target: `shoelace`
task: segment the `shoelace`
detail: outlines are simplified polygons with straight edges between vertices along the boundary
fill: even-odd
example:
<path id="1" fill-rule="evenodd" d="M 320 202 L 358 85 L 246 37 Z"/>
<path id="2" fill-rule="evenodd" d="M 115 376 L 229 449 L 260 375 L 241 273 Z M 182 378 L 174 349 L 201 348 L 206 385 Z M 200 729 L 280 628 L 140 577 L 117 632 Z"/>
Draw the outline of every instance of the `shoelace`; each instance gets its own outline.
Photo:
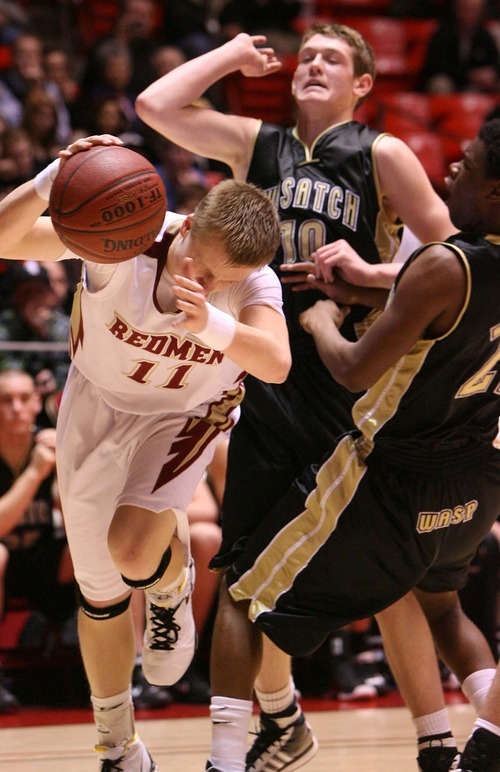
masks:
<path id="1" fill-rule="evenodd" d="M 256 739 L 247 755 L 247 766 L 249 766 L 260 757 L 262 753 L 268 749 L 272 744 L 279 741 L 284 733 L 288 731 L 289 727 L 282 728 L 274 720 L 266 720 L 265 717 L 261 717 L 261 727 L 259 732 L 252 733 L 256 735 Z"/>
<path id="2" fill-rule="evenodd" d="M 174 616 L 180 604 L 174 608 L 166 608 L 157 606 L 151 603 L 150 605 L 152 642 L 149 647 L 154 650 L 172 650 L 178 639 L 181 628 L 174 620 Z"/>

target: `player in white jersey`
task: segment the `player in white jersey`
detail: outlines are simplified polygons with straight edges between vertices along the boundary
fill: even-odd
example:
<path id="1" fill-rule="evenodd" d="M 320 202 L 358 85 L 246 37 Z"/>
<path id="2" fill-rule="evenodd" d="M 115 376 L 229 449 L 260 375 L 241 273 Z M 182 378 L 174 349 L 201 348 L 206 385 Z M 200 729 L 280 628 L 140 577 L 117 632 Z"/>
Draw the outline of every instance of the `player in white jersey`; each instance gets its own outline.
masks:
<path id="1" fill-rule="evenodd" d="M 129 604 L 132 586 L 144 589 L 146 595 L 147 619 L 143 656 L 144 673 L 152 683 L 170 685 L 181 677 L 192 659 L 196 638 L 191 606 L 194 571 L 190 555 L 186 508 L 219 439 L 237 420 L 246 372 L 271 383 L 284 381 L 290 366 L 290 353 L 278 279 L 268 266 L 279 241 L 279 221 L 271 201 L 254 186 L 227 179 L 212 189 L 191 216 L 167 213 L 162 231 L 148 253 L 112 266 L 84 262 L 81 282 L 75 295 L 71 329 L 71 365 L 58 420 L 58 475 L 66 527 L 81 597 L 79 624 L 80 646 L 89 683 L 98 737 L 100 771 L 153 772 L 158 768 L 135 731 L 130 682 L 136 653 Z M 48 261 L 75 257 L 58 239 L 49 217 L 43 217 L 54 176 L 65 159 L 96 144 L 122 144 L 117 138 L 106 135 L 77 140 L 32 181 L 23 184 L 0 202 L 1 258 Z"/>

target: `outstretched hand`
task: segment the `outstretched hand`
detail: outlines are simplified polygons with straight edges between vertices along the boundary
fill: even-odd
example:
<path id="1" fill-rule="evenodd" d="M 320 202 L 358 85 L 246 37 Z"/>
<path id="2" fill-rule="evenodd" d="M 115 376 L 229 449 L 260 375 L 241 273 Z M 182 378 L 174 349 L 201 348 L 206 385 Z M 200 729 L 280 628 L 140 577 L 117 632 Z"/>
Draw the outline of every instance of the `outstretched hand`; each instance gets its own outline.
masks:
<path id="1" fill-rule="evenodd" d="M 204 329 L 207 323 L 208 316 L 208 312 L 205 294 L 203 287 L 194 277 L 193 268 L 193 262 L 191 258 L 185 257 L 182 268 L 183 273 L 174 275 L 174 279 L 173 292 L 176 297 L 176 306 L 182 313 L 178 315 L 173 324 L 177 327 L 182 325 L 192 332 L 197 333 Z"/>

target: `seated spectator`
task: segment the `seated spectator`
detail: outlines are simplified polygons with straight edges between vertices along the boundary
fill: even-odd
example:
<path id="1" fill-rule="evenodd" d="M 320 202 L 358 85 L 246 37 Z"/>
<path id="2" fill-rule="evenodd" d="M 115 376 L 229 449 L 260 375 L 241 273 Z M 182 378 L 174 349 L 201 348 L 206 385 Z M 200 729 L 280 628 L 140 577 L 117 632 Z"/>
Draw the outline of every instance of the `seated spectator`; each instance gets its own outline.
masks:
<path id="1" fill-rule="evenodd" d="M 3 151 L 0 160 L 0 195 L 5 195 L 11 190 L 30 179 L 37 173 L 38 169 L 36 163 L 34 142 L 27 131 L 22 128 L 11 128 L 3 133 L 2 140 Z"/>
<path id="2" fill-rule="evenodd" d="M 74 293 L 78 282 L 74 280 L 72 273 L 74 269 L 77 269 L 80 275 L 81 269 L 81 261 L 77 259 L 70 261 L 51 261 L 39 263 L 47 275 L 50 287 L 55 295 L 57 302 L 57 307 L 63 311 L 69 316 L 72 308 Z"/>
<path id="3" fill-rule="evenodd" d="M 46 351 L 41 345 L 38 350 L 0 350 L 0 368 L 23 368 L 32 374 L 47 366 L 51 368 L 59 385 L 64 383 L 69 366 L 69 357 L 67 350 L 70 322 L 68 315 L 59 307 L 57 295 L 51 287 L 46 271 L 37 264 L 38 273 L 30 272 L 32 265 L 15 265 L 7 267 L 6 276 L 12 287 L 10 302 L 0 313 L 0 341 L 36 344 L 51 343 L 61 343 L 61 351 Z"/>
<path id="4" fill-rule="evenodd" d="M 22 126 L 29 135 L 33 143 L 34 149 L 36 170 L 39 171 L 44 168 L 57 157 L 63 146 L 60 139 L 57 105 L 51 96 L 42 88 L 35 88 L 25 97 L 24 104 Z"/>
<path id="5" fill-rule="evenodd" d="M 22 102 L 18 99 L 4 82 L 0 79 L 0 117 L 7 127 L 15 128 L 19 126 L 21 122 L 23 109 Z"/>
<path id="6" fill-rule="evenodd" d="M 486 0 L 453 0 L 450 12 L 441 22 L 438 28 L 430 39 L 421 75 L 422 89 L 430 93 L 445 93 L 471 91 L 497 94 L 500 74 L 500 55 L 495 39 L 485 25 Z"/>
<path id="7" fill-rule="evenodd" d="M 45 81 L 45 89 L 55 99 L 59 117 L 59 123 L 62 124 L 64 115 L 64 121 L 67 125 L 65 136 L 69 139 L 76 108 L 76 102 L 80 95 L 80 86 L 73 72 L 73 62 L 65 50 L 55 47 L 44 48 L 43 57 L 43 62 Z M 58 135 L 58 139 L 67 143 L 62 138 L 63 134 L 61 125 L 61 131 Z"/>
<path id="8" fill-rule="evenodd" d="M 42 406 L 37 418 L 37 423 L 40 427 L 49 428 L 56 428 L 57 417 L 62 396 L 62 390 L 58 385 L 54 375 L 51 369 L 46 367 L 37 372 L 34 377 L 35 388 L 39 395 L 41 400 Z"/>
<path id="9" fill-rule="evenodd" d="M 125 146 L 138 151 L 147 157 L 149 156 L 149 149 L 146 145 L 146 140 L 141 131 L 134 130 L 130 121 L 125 113 L 119 100 L 114 97 L 104 98 L 95 104 L 92 111 L 86 120 L 86 133 L 91 134 L 111 134 L 118 137 L 124 142 Z"/>
<path id="10" fill-rule="evenodd" d="M 87 81 L 86 88 L 82 88 L 81 109 L 80 117 L 76 119 L 80 126 L 88 127 L 93 124 L 95 111 L 105 100 L 113 99 L 117 102 L 130 130 L 139 130 L 140 124 L 136 114 L 134 102 L 137 95 L 132 83 L 133 69 L 133 61 L 130 51 L 126 45 L 110 39 L 100 46 L 95 60 L 96 75 L 92 81 Z"/>
<path id="11" fill-rule="evenodd" d="M 25 31 L 16 37 L 12 45 L 12 65 L 0 74 L 0 82 L 2 86 L 2 93 L 1 98 L 9 112 L 7 116 L 10 126 L 15 127 L 21 125 L 26 101 L 34 90 L 38 91 L 42 90 L 52 99 L 57 113 L 56 120 L 57 141 L 66 144 L 68 140 L 71 126 L 69 113 L 57 83 L 46 78 L 44 67 L 42 38 L 31 32 Z M 18 103 L 14 108 L 13 98 Z"/>
<path id="12" fill-rule="evenodd" d="M 214 47 L 214 34 L 217 30 L 218 26 L 212 16 L 211 0 L 169 0 L 164 5 L 162 37 L 165 43 L 177 46 L 183 51 L 187 59 L 191 59 L 209 51 Z"/>
<path id="13" fill-rule="evenodd" d="M 119 13 L 117 14 L 113 29 L 110 34 L 104 35 L 95 42 L 88 54 L 81 82 L 81 92 L 84 99 L 98 85 L 101 78 L 103 53 L 113 48 L 125 48 L 130 58 L 130 75 L 129 88 L 132 93 L 137 94 L 150 83 L 154 80 L 150 59 L 151 54 L 160 43 L 158 36 L 157 26 L 160 9 L 157 0 L 121 0 Z"/>
<path id="14" fill-rule="evenodd" d="M 161 139 L 156 142 L 156 150 L 158 161 L 155 165 L 157 170 L 164 182 L 170 209 L 176 211 L 178 191 L 180 187 L 195 184 L 203 186 L 206 193 L 210 186 L 206 177 L 206 161 L 187 150 L 166 140 Z"/>
<path id="15" fill-rule="evenodd" d="M 13 95 L 22 103 L 34 86 L 41 86 L 44 76 L 42 54 L 43 47 L 42 40 L 34 33 L 26 31 L 14 38 L 12 45 L 12 65 L 0 74 L 0 78 L 10 90 Z"/>
<path id="16" fill-rule="evenodd" d="M 66 540 L 57 517 L 60 511 L 55 473 L 55 428 L 37 430 L 36 420 L 41 408 L 41 401 L 32 378 L 27 372 L 9 369 L 0 372 L 0 586 L 4 599 L 0 597 L 0 616 L 11 598 L 24 597 L 46 620 L 62 624 L 74 614 L 76 607 L 76 594 L 72 564 Z M 5 687 L 0 687 L 0 713 L 12 710 L 12 702 L 5 693 Z"/>

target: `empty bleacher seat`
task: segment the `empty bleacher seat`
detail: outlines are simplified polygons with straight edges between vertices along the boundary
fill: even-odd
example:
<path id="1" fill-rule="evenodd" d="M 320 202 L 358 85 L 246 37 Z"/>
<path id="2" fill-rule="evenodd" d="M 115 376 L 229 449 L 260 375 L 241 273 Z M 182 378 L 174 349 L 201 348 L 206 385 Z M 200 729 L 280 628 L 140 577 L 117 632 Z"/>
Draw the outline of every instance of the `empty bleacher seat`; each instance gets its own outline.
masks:
<path id="1" fill-rule="evenodd" d="M 384 95 L 379 101 L 378 127 L 397 136 L 403 131 L 424 129 L 431 130 L 433 121 L 431 103 L 428 95 L 417 92 L 408 92 L 396 92 Z"/>
<path id="2" fill-rule="evenodd" d="M 422 129 L 403 131 L 399 136 L 410 147 L 421 162 L 431 182 L 436 190 L 441 193 L 444 189 L 444 179 L 447 174 L 448 169 L 440 137 L 436 133 Z"/>
<path id="3" fill-rule="evenodd" d="M 482 124 L 494 107 L 500 105 L 500 98 L 492 95 L 468 92 L 447 94 L 437 94 L 429 96 L 433 120 L 436 130 L 440 134 L 447 163 L 461 159 L 465 145 L 476 136 Z"/>

